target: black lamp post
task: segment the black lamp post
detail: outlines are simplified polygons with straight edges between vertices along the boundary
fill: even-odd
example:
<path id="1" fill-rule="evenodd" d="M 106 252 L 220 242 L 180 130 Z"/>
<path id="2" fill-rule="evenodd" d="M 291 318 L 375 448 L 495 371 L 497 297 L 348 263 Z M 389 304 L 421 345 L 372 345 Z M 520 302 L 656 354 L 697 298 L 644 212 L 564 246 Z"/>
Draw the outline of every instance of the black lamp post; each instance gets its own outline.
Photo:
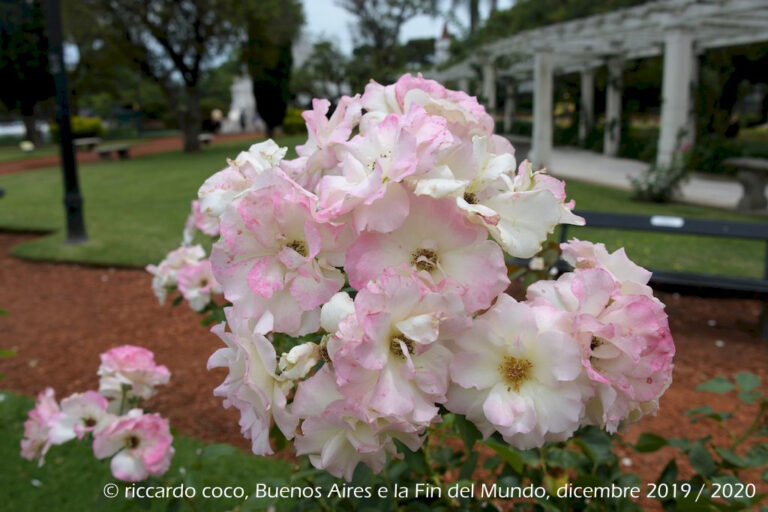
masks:
<path id="1" fill-rule="evenodd" d="M 67 226 L 67 234 L 65 243 L 70 244 L 82 243 L 88 240 L 84 223 L 83 208 L 83 200 L 80 192 L 70 119 L 69 95 L 66 70 L 64 65 L 60 5 L 59 0 L 46 0 L 45 10 L 48 39 L 48 54 L 50 70 L 54 80 L 57 107 L 56 112 L 56 118 L 59 126 L 60 140 L 60 150 L 63 174 L 64 192 L 64 202 Z"/>

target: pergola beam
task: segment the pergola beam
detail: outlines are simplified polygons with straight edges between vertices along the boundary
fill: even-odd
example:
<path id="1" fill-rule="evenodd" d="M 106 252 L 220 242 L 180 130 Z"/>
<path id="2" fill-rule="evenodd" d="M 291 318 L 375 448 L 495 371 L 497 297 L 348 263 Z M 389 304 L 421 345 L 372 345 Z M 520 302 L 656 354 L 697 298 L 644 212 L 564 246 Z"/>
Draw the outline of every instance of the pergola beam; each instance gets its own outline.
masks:
<path id="1" fill-rule="evenodd" d="M 626 60 L 662 55 L 666 32 L 672 27 L 685 27 L 695 34 L 697 47 L 704 49 L 738 45 L 768 40 L 768 3 L 764 0 L 665 0 L 526 31 L 486 45 L 482 51 L 492 59 L 506 56 L 512 53 L 529 55 L 528 66 L 532 70 L 535 48 L 548 48 L 554 53 L 553 70 L 557 74 L 591 68 L 596 60 L 604 60 L 612 56 L 620 56 Z M 470 58 L 460 64 L 433 74 L 437 79 L 456 79 L 459 75 L 472 73 L 471 64 L 481 64 L 476 58 Z M 497 77 L 522 72 L 517 62 L 497 68 Z"/>
<path id="2" fill-rule="evenodd" d="M 589 70 L 608 65 L 610 78 L 606 94 L 605 154 L 616 155 L 620 141 L 621 107 L 621 61 L 663 55 L 662 114 L 657 163 L 661 165 L 673 164 L 681 145 L 692 141 L 694 121 L 691 97 L 693 84 L 698 80 L 697 52 L 709 49 L 768 41 L 768 0 L 661 0 L 629 8 L 525 31 L 486 45 L 472 57 L 443 70 L 431 74 L 436 79 L 449 80 L 476 77 L 475 69 L 483 68 L 484 90 L 490 108 L 496 101 L 490 98 L 491 87 L 489 61 L 498 64 L 492 71 L 494 77 L 513 81 L 518 84 L 534 76 L 534 94 L 533 158 L 535 166 L 547 166 L 552 147 L 552 110 L 553 76 L 582 71 L 582 104 L 589 106 Z M 584 139 L 591 121 L 586 110 L 581 116 L 579 129 L 580 139 Z M 510 115 L 505 111 L 505 128 L 511 125 Z"/>

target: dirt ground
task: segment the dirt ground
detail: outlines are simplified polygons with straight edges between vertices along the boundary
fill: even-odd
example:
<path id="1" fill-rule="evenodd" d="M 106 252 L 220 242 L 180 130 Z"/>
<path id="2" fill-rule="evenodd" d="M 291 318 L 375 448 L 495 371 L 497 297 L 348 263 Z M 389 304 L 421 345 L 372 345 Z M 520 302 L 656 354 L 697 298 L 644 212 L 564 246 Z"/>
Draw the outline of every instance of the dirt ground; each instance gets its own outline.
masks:
<path id="1" fill-rule="evenodd" d="M 135 157 L 182 149 L 182 137 L 178 136 L 161 137 L 140 142 L 133 144 L 130 150 L 131 158 Z M 35 169 L 57 166 L 60 161 L 60 156 L 56 154 L 45 156 L 9 161 L 0 163 L 0 175 L 17 173 Z M 251 140 L 263 134 L 244 133 L 239 134 L 215 135 L 212 144 L 229 141 L 235 141 L 247 139 Z M 76 154 L 78 164 L 94 163 L 102 161 L 95 151 L 87 152 L 79 150 Z M 108 141 L 103 145 L 109 145 Z"/>
<path id="2" fill-rule="evenodd" d="M 160 390 L 147 407 L 160 411 L 180 433 L 209 441 L 230 443 L 245 448 L 249 445 L 239 434 L 237 412 L 223 409 L 211 390 L 224 379 L 225 370 L 206 371 L 206 360 L 221 344 L 218 338 L 200 325 L 198 316 L 185 306 L 175 308 L 158 304 L 150 289 L 150 275 L 140 270 L 98 268 L 79 265 L 25 262 L 8 256 L 9 249 L 32 235 L 0 233 L 0 307 L 9 311 L 10 315 L 0 318 L 0 347 L 17 349 L 18 357 L 0 360 L 0 371 L 7 375 L 0 387 L 32 396 L 48 385 L 55 387 L 58 398 L 74 392 L 97 388 L 98 353 L 119 344 L 137 344 L 153 350 L 159 363 L 167 365 L 172 373 L 171 386 Z M 713 377 L 748 370 L 761 376 L 764 391 L 768 380 L 768 343 L 757 340 L 754 329 L 760 312 L 760 302 L 731 299 L 708 299 L 659 293 L 666 304 L 677 349 L 673 384 L 661 401 L 659 416 L 642 419 L 623 435 L 632 442 L 642 432 L 651 431 L 670 437 L 700 438 L 709 435 L 724 443 L 728 436 L 707 423 L 691 425 L 683 412 L 699 405 L 710 405 L 716 410 L 734 410 L 733 397 L 694 392 L 696 385 Z M 670 455 L 666 451 L 640 456 L 625 451 L 627 469 L 640 474 L 644 482 L 654 481 Z M 744 429 L 754 417 L 755 408 L 742 407 L 735 411 L 735 420 L 729 423 L 739 431 Z M 766 490 L 756 477 L 755 483 Z"/>

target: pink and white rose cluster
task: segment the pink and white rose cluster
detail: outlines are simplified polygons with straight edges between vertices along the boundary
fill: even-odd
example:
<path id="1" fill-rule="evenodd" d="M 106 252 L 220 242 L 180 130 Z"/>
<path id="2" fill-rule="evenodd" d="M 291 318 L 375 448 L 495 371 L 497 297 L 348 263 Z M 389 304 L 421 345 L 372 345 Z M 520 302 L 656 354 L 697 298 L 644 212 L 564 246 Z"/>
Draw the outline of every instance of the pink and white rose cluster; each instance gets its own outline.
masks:
<path id="1" fill-rule="evenodd" d="M 187 246 L 184 245 L 168 253 L 162 262 L 157 265 L 147 265 L 146 270 L 153 275 L 152 288 L 159 302 L 163 304 L 169 293 L 177 290 L 194 311 L 201 312 L 210 304 L 214 295 L 222 293 L 222 289 L 213 274 L 210 261 L 206 258 L 205 251 L 200 245 Z"/>
<path id="2" fill-rule="evenodd" d="M 211 237 L 215 237 L 219 235 L 219 228 L 217 218 L 202 211 L 200 200 L 193 200 L 191 203 L 191 211 L 187 218 L 183 232 L 183 245 L 191 245 L 194 240 L 197 231 Z"/>
<path id="3" fill-rule="evenodd" d="M 183 230 L 181 246 L 169 252 L 159 264 L 146 266 L 146 270 L 153 276 L 152 289 L 160 304 L 164 303 L 169 294 L 177 290 L 193 311 L 204 312 L 211 303 L 214 295 L 222 294 L 221 287 L 214 277 L 209 260 L 203 247 L 194 243 L 198 231 L 209 237 L 219 237 L 219 215 L 212 210 L 211 198 L 206 201 L 194 200 L 190 203 L 190 211 Z M 260 154 L 257 148 L 263 146 L 258 144 L 253 146 L 249 152 L 242 152 L 235 161 L 230 161 L 231 166 L 255 165 Z M 220 187 L 213 191 L 217 184 L 210 184 L 211 196 L 222 195 L 227 198 L 236 191 Z M 226 186 L 233 186 L 231 176 Z"/>
<path id="4" fill-rule="evenodd" d="M 99 390 L 73 394 L 57 403 L 53 388 L 48 388 L 39 394 L 35 406 L 29 413 L 21 446 L 21 456 L 29 460 L 38 459 L 40 465 L 44 464 L 44 458 L 51 445 L 59 445 L 74 439 L 92 439 L 94 454 L 99 460 L 111 457 L 110 466 L 114 477 L 124 481 L 135 482 L 164 474 L 169 468 L 174 452 L 168 421 L 157 413 L 146 413 L 136 406 L 140 400 L 153 395 L 155 386 L 168 383 L 171 374 L 166 367 L 155 363 L 153 352 L 141 347 L 124 345 L 109 350 L 101 355 Z"/>
<path id="5" fill-rule="evenodd" d="M 622 251 L 610 255 L 603 246 L 576 241 L 563 245 L 565 259 L 576 268 L 556 281 L 541 282 L 529 288 L 527 301 L 518 302 L 505 292 L 510 284 L 505 257 L 533 258 L 558 224 L 584 224 L 566 195 L 564 183 L 517 160 L 510 142 L 493 133 L 494 122 L 475 98 L 418 76 L 405 75 L 392 85 L 369 84 L 362 95 L 342 98 L 329 117 L 330 102 L 314 99 L 312 110 L 303 113 L 309 137 L 292 160 L 272 140 L 257 144 L 205 181 L 199 191 L 199 212 L 217 219 L 220 236 L 210 252 L 211 271 L 227 302 L 225 321 L 212 329 L 225 343 L 209 360 L 209 368 L 225 367 L 229 374 L 214 393 L 241 413 L 240 426 L 256 454 L 272 454 L 269 434 L 272 423 L 317 467 L 349 480 L 360 461 L 379 472 L 390 455 L 396 455 L 395 439 L 416 451 L 428 427 L 441 421 L 441 409 L 466 416 L 486 437 L 497 431 L 510 444 L 523 449 L 570 437 L 582 425 L 598 425 L 611 431 L 657 408 L 659 398 L 670 383 L 674 348 L 662 304 L 649 292 L 647 272 L 633 264 Z"/>

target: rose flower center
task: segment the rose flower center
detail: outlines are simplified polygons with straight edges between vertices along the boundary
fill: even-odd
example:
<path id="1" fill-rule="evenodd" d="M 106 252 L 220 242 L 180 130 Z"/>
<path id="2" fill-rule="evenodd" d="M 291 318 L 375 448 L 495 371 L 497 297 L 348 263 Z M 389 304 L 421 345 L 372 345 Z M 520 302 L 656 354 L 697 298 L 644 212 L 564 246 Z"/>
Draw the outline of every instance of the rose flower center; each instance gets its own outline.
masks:
<path id="1" fill-rule="evenodd" d="M 326 364 L 332 364 L 331 358 L 330 358 L 327 347 L 327 344 L 328 343 L 324 342 L 320 345 L 319 350 L 321 357 Z"/>
<path id="2" fill-rule="evenodd" d="M 417 249 L 412 255 L 411 260 L 411 266 L 415 267 L 417 270 L 431 272 L 437 267 L 438 260 L 438 256 L 436 252 L 431 249 Z"/>
<path id="3" fill-rule="evenodd" d="M 522 384 L 529 380 L 531 370 L 533 365 L 528 359 L 520 359 L 507 355 L 499 366 L 499 370 L 504 380 L 508 386 L 508 390 L 514 389 L 517 393 Z"/>
<path id="4" fill-rule="evenodd" d="M 287 246 L 295 251 L 304 257 L 307 257 L 308 253 L 306 245 L 303 241 L 293 240 Z"/>
<path id="5" fill-rule="evenodd" d="M 414 342 L 408 338 L 402 335 L 395 335 L 390 340 L 390 352 L 397 358 L 405 360 L 406 358 L 405 354 L 403 351 L 402 346 L 404 345 L 406 349 L 409 354 L 413 354 Z"/>

